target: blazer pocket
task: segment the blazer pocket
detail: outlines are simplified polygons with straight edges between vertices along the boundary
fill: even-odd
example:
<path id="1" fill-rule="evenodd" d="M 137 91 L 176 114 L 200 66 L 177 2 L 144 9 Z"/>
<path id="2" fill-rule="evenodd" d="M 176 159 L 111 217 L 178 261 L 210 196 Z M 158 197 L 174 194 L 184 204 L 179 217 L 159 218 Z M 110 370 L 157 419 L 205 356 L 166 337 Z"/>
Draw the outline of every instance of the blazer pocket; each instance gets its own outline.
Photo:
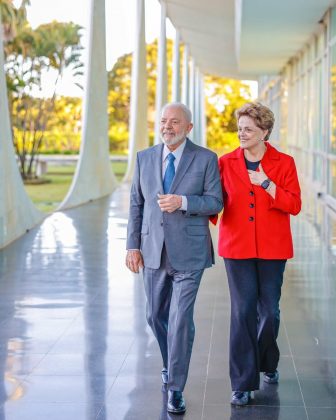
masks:
<path id="1" fill-rule="evenodd" d="M 206 226 L 202 226 L 199 225 L 195 226 L 187 226 L 187 232 L 189 235 L 198 236 L 204 236 L 208 234 L 208 227 Z"/>
<path id="2" fill-rule="evenodd" d="M 147 224 L 142 224 L 141 233 L 143 235 L 148 234 L 149 232 L 149 228 Z"/>

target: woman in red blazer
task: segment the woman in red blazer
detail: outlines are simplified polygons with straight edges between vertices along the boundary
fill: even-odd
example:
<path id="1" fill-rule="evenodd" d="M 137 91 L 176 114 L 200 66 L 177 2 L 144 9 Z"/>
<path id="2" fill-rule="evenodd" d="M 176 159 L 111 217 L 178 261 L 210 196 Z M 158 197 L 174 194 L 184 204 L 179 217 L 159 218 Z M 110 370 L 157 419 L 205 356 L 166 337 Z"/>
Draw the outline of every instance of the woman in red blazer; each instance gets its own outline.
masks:
<path id="1" fill-rule="evenodd" d="M 280 319 L 279 304 L 286 260 L 293 257 L 293 247 L 290 226 L 290 215 L 299 214 L 301 207 L 300 188 L 294 161 L 292 157 L 278 151 L 267 142 L 274 124 L 274 115 L 270 109 L 258 103 L 248 103 L 236 111 L 240 147 L 219 159 L 219 165 L 224 198 L 224 211 L 220 221 L 218 253 L 224 258 L 229 284 L 231 303 L 230 347 L 230 372 L 232 391 L 231 405 L 247 405 L 252 391 L 259 389 L 260 372 L 264 372 L 263 379 L 266 383 L 273 384 L 278 382 L 279 376 L 277 369 L 280 355 L 276 340 L 278 334 Z"/>

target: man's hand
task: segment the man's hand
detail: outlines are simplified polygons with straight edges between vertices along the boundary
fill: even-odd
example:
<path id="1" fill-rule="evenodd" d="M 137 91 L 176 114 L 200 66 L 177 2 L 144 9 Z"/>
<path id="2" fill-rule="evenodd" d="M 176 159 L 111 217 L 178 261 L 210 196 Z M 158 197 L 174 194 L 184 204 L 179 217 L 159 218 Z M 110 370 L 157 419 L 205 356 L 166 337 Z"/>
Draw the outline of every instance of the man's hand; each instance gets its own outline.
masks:
<path id="1" fill-rule="evenodd" d="M 253 185 L 258 185 L 260 186 L 262 182 L 268 179 L 268 178 L 263 169 L 261 163 L 259 165 L 259 172 L 251 170 L 248 170 L 250 181 Z"/>
<path id="2" fill-rule="evenodd" d="M 131 271 L 135 273 L 139 273 L 139 268 L 143 268 L 144 267 L 143 258 L 141 252 L 138 250 L 129 250 L 127 251 L 126 260 L 126 265 Z"/>
<path id="3" fill-rule="evenodd" d="M 182 206 L 182 197 L 178 195 L 170 194 L 163 195 L 159 194 L 158 195 L 158 203 L 161 210 L 161 211 L 171 213 L 178 209 Z"/>

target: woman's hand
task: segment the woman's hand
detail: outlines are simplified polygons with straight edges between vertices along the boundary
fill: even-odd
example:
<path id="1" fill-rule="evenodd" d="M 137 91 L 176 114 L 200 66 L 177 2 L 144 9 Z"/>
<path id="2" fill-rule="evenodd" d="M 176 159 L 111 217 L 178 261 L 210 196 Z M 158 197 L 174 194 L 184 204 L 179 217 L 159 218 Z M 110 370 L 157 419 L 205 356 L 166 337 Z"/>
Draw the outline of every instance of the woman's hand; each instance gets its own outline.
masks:
<path id="1" fill-rule="evenodd" d="M 250 181 L 253 185 L 258 185 L 260 186 L 262 182 L 268 179 L 268 178 L 263 169 L 262 166 L 261 162 L 260 161 L 259 167 L 259 171 L 248 170 Z"/>

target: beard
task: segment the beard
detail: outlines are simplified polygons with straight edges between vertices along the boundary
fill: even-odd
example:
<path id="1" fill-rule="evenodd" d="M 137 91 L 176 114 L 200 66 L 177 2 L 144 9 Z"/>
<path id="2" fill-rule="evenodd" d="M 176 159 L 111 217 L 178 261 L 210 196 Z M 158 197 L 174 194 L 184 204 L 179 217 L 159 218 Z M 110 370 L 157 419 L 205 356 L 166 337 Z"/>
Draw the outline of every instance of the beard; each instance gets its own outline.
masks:
<path id="1" fill-rule="evenodd" d="M 187 132 L 183 132 L 182 134 L 176 135 L 168 140 L 165 139 L 163 134 L 161 133 L 160 132 L 160 137 L 163 143 L 167 145 L 167 146 L 171 146 L 181 142 L 186 138 L 187 134 Z"/>

